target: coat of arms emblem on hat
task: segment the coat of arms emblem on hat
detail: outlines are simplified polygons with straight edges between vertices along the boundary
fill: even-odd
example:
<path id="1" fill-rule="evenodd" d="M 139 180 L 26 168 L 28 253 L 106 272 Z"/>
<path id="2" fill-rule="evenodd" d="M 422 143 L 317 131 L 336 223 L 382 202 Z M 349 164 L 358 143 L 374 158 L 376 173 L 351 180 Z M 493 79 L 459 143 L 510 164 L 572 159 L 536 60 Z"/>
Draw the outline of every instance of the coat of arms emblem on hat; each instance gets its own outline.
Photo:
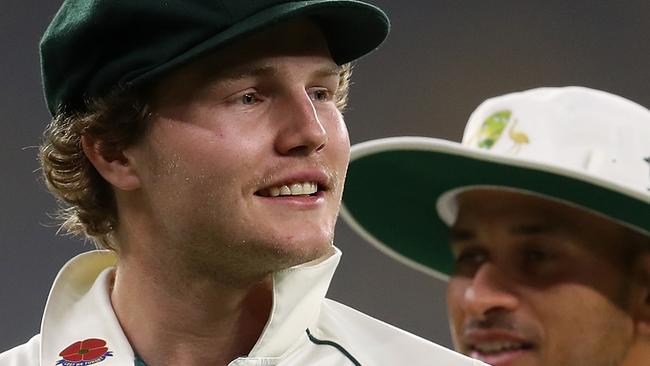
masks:
<path id="1" fill-rule="evenodd" d="M 513 144 L 508 152 L 516 155 L 520 150 L 523 145 L 530 143 L 530 139 L 526 133 L 517 129 L 518 120 L 513 117 L 513 112 L 507 109 L 498 111 L 492 114 L 485 119 L 480 127 L 470 139 L 468 143 L 470 145 L 476 144 L 476 146 L 482 149 L 489 150 L 496 144 L 503 134 L 507 129 L 507 135 Z"/>
<path id="2" fill-rule="evenodd" d="M 94 338 L 91 338 L 75 342 L 59 353 L 62 359 L 57 362 L 56 365 L 69 366 L 85 366 L 95 364 L 103 361 L 108 357 L 113 356 L 111 351 L 108 350 L 106 341 Z"/>

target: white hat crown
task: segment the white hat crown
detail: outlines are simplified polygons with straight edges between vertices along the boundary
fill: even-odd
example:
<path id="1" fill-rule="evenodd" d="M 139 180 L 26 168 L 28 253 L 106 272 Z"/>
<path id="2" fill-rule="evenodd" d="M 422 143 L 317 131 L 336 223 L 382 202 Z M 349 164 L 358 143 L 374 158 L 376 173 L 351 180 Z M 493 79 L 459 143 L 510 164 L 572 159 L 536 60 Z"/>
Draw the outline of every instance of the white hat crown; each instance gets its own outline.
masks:
<path id="1" fill-rule="evenodd" d="M 605 92 L 582 87 L 563 87 L 559 88 L 542 88 L 504 95 L 486 100 L 470 116 L 463 138 L 463 145 L 485 151 L 491 154 L 505 155 L 519 160 L 530 161 L 572 171 L 592 177 L 599 181 L 610 183 L 625 190 L 650 198 L 650 111 L 642 106 L 621 97 Z"/>

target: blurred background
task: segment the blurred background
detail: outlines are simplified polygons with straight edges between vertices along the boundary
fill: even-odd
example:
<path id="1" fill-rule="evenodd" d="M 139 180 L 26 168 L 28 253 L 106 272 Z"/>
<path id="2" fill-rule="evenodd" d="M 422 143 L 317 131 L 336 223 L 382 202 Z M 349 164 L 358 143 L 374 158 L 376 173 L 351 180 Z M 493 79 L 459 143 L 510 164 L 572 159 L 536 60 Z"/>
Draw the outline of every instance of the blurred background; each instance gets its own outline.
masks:
<path id="1" fill-rule="evenodd" d="M 600 0 L 545 1 L 537 0 L 412 0 L 408 1 L 376 0 L 392 19 L 393 29 L 387 42 L 373 54 L 357 62 L 349 109 L 346 118 L 353 143 L 396 135 L 419 135 L 460 140 L 467 116 L 484 98 L 540 86 L 582 85 L 604 90 L 623 96 L 650 107 L 650 2 L 643 0 L 614 1 Z M 39 331 L 41 315 L 51 283 L 60 267 L 74 254 L 92 249 L 92 245 L 75 238 L 56 235 L 57 228 L 50 216 L 57 206 L 40 181 L 36 154 L 42 131 L 49 117 L 41 92 L 37 46 L 40 37 L 61 2 L 50 0 L 0 0 L 0 82 L 0 165 L 3 171 L 0 185 L 0 351 L 20 344 Z M 386 257 L 351 231 L 345 223 L 339 222 L 336 242 L 345 254 L 328 296 L 369 314 L 451 348 L 446 316 L 444 283 L 406 268 Z"/>

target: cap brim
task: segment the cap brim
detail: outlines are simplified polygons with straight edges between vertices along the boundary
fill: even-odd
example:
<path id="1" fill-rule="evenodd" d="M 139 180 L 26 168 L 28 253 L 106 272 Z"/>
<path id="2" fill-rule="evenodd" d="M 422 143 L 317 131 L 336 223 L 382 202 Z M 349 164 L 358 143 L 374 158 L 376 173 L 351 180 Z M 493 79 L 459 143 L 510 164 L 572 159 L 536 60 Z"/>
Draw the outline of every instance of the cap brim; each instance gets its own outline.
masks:
<path id="1" fill-rule="evenodd" d="M 363 237 L 389 255 L 410 266 L 441 279 L 447 279 L 453 268 L 453 260 L 448 243 L 448 228 L 436 211 L 437 200 L 442 194 L 458 188 L 472 186 L 489 186 L 529 191 L 575 205 L 607 217 L 644 233 L 650 233 L 650 195 L 643 194 L 595 177 L 543 164 L 471 149 L 456 143 L 430 138 L 400 137 L 372 141 L 354 146 L 343 197 L 342 217 Z"/>
<path id="2" fill-rule="evenodd" d="M 383 42 L 389 33 L 390 23 L 385 13 L 380 9 L 370 4 L 352 0 L 323 0 L 321 1 L 300 1 L 284 3 L 268 8 L 236 23 L 235 25 L 196 45 L 184 52 L 150 70 L 137 70 L 124 76 L 119 84 L 129 87 L 140 85 L 156 78 L 162 74 L 216 50 L 259 30 L 286 20 L 301 17 L 310 17 L 321 27 L 327 40 L 330 51 L 335 62 L 340 65 L 353 61 L 374 50 Z"/>

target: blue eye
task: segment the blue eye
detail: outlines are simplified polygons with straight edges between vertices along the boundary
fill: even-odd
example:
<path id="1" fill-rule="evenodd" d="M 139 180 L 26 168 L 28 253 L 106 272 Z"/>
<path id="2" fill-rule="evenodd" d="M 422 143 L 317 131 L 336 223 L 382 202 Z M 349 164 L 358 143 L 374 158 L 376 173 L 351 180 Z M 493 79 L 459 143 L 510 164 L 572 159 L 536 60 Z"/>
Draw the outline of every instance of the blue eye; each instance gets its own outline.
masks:
<path id="1" fill-rule="evenodd" d="M 258 100 L 253 93 L 247 93 L 241 96 L 241 102 L 246 105 L 251 105 L 255 104 Z"/>
<path id="2" fill-rule="evenodd" d="M 331 100 L 331 94 L 328 90 L 324 89 L 320 89 L 313 91 L 311 94 L 311 98 L 313 101 L 326 102 L 330 100 Z"/>

